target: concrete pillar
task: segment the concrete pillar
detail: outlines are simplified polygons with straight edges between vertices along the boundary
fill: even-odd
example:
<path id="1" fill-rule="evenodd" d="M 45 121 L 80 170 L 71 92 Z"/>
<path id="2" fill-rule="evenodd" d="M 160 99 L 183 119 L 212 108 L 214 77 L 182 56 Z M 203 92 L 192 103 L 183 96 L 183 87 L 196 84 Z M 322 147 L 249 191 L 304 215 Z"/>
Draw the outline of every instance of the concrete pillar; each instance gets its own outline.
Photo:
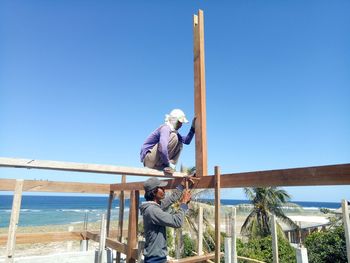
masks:
<path id="1" fill-rule="evenodd" d="M 308 259 L 307 250 L 305 247 L 296 247 L 298 248 L 294 248 L 296 249 L 296 253 L 297 263 L 308 263 Z"/>
<path id="2" fill-rule="evenodd" d="M 225 263 L 231 263 L 232 256 L 231 255 L 232 239 L 231 237 L 225 237 Z"/>
<path id="3" fill-rule="evenodd" d="M 80 251 L 88 251 L 88 240 L 84 239 L 86 240 L 81 240 L 80 243 Z"/>

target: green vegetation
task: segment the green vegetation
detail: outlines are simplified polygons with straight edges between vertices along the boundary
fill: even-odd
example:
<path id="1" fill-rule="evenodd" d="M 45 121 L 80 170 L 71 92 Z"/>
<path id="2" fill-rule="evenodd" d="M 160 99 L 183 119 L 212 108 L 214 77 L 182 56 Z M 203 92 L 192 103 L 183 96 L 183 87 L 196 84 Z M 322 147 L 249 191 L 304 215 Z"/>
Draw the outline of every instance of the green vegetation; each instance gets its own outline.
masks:
<path id="1" fill-rule="evenodd" d="M 296 224 L 283 213 L 282 207 L 286 206 L 290 206 L 297 207 L 297 205 L 289 203 L 290 197 L 288 193 L 284 190 L 273 187 L 265 187 L 263 188 L 257 187 L 253 188 L 244 188 L 245 193 L 253 205 L 253 209 L 246 219 L 241 229 L 241 233 L 249 237 L 249 238 L 266 237 L 271 234 L 270 223 L 271 219 L 271 215 L 275 215 L 281 220 L 291 226 L 298 228 Z"/>
<path id="2" fill-rule="evenodd" d="M 183 249 L 182 258 L 193 256 L 194 256 L 193 251 L 196 251 L 195 243 L 188 234 L 185 234 L 183 237 Z"/>
<path id="3" fill-rule="evenodd" d="M 259 260 L 266 262 L 273 262 L 272 241 L 271 236 L 261 238 L 254 238 L 250 240 L 246 243 L 244 243 L 239 239 L 237 239 L 237 255 Z M 290 245 L 288 241 L 283 238 L 278 238 L 279 261 L 285 263 L 296 263 L 296 255 L 294 249 Z"/>
<path id="4" fill-rule="evenodd" d="M 323 232 L 316 232 L 311 234 L 306 238 L 305 243 L 306 247 L 308 251 L 308 258 L 310 263 L 318 263 L 322 262 L 327 263 L 336 263 L 347 262 L 346 248 L 346 244 L 344 230 L 343 226 L 338 226 Z"/>

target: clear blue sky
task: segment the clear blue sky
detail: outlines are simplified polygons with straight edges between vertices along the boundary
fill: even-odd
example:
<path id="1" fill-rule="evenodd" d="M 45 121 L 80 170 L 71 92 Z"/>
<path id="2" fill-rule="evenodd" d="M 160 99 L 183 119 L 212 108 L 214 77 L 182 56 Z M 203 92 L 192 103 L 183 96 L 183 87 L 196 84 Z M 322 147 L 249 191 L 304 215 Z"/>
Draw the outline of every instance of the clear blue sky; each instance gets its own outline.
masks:
<path id="1" fill-rule="evenodd" d="M 140 147 L 147 135 L 163 122 L 164 115 L 174 108 L 182 108 L 190 120 L 194 115 L 192 16 L 200 7 L 205 12 L 205 42 L 207 93 L 207 132 L 209 172 L 213 174 L 213 167 L 218 164 L 225 173 L 334 164 L 350 162 L 350 1 L 250 1 L 235 1 L 0 1 L 0 156 L 142 167 L 139 161 Z M 0 178 L 14 178 L 111 183 L 120 181 L 119 176 L 0 168 Z M 295 200 L 334 201 L 350 197 L 350 187 L 298 187 L 286 188 Z M 180 162 L 187 166 L 194 166 L 194 143 L 184 149 Z M 223 191 L 222 198 L 244 198 L 242 189 Z M 139 177 L 129 177 L 129 181 L 146 179 Z M 189 128 L 187 124 L 181 131 L 185 134 Z"/>

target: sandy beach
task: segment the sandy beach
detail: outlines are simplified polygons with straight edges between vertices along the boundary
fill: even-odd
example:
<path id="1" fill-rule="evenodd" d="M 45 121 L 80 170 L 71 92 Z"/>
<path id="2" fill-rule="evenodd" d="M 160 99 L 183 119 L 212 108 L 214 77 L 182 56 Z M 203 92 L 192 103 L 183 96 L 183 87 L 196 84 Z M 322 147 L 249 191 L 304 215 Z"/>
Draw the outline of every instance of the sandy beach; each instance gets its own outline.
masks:
<path id="1" fill-rule="evenodd" d="M 32 244 L 17 244 L 15 255 L 18 256 L 45 255 L 59 252 L 80 251 L 80 241 L 66 241 L 64 242 L 38 243 Z M 71 226 L 74 231 L 83 231 L 84 227 L 83 223 L 78 224 L 56 225 L 35 226 L 25 227 L 18 227 L 17 233 L 36 233 L 51 232 L 68 231 Z M 315 209 L 313 210 L 302 210 L 298 212 L 287 212 L 287 215 L 309 222 L 319 222 L 317 221 L 325 222 L 327 215 L 323 214 Z M 238 211 L 236 221 L 236 232 L 240 238 L 240 230 L 248 214 L 248 211 Z M 227 232 L 229 227 L 227 225 L 228 220 L 226 214 L 232 208 L 226 207 L 222 210 L 221 217 L 221 225 L 220 227 L 222 232 Z M 98 231 L 100 228 L 100 222 L 95 222 L 93 223 L 89 223 L 88 228 L 89 231 Z M 93 250 L 98 247 L 98 243 L 93 241 L 89 242 L 89 250 Z M 113 230 L 117 229 L 118 222 L 116 220 L 111 222 L 111 229 Z M 0 255 L 5 255 L 6 246 L 0 246 Z M 0 234 L 8 234 L 8 229 L 6 228 L 0 228 Z M 127 227 L 127 222 L 124 220 L 124 226 Z M 210 220 L 214 226 L 213 217 Z M 208 213 L 210 216 L 210 212 L 208 208 Z"/>

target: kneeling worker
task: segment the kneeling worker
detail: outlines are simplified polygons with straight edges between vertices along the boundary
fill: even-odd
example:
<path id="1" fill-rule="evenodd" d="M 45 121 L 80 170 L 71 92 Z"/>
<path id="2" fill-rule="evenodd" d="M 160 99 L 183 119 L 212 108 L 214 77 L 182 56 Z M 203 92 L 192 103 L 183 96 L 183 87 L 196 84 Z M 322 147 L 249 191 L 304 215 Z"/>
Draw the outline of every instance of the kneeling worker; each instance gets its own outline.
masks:
<path id="1" fill-rule="evenodd" d="M 140 154 L 141 160 L 145 167 L 160 170 L 164 170 L 165 173 L 173 173 L 176 169 L 176 164 L 184 143 L 189 145 L 195 133 L 195 118 L 193 119 L 190 131 L 187 136 L 183 136 L 177 132 L 182 126 L 183 123 L 188 123 L 188 122 L 183 111 L 179 109 L 175 109 L 170 112 L 171 113 L 166 115 L 165 124 L 162 125 L 150 134 L 142 146 Z"/>
<path id="2" fill-rule="evenodd" d="M 165 197 L 165 192 L 164 188 L 167 184 L 167 182 L 161 181 L 157 178 L 153 177 L 144 182 L 144 186 L 146 203 L 145 201 L 140 207 L 141 213 L 143 216 L 145 243 L 144 254 L 144 263 L 163 263 L 167 261 L 167 250 L 166 231 L 166 227 L 179 228 L 183 226 L 185 213 L 188 209 L 188 204 L 192 198 L 189 190 L 184 190 L 185 181 L 182 182 L 170 196 Z M 174 203 L 180 199 L 180 207 L 177 213 L 173 214 L 164 211 L 167 209 Z"/>

